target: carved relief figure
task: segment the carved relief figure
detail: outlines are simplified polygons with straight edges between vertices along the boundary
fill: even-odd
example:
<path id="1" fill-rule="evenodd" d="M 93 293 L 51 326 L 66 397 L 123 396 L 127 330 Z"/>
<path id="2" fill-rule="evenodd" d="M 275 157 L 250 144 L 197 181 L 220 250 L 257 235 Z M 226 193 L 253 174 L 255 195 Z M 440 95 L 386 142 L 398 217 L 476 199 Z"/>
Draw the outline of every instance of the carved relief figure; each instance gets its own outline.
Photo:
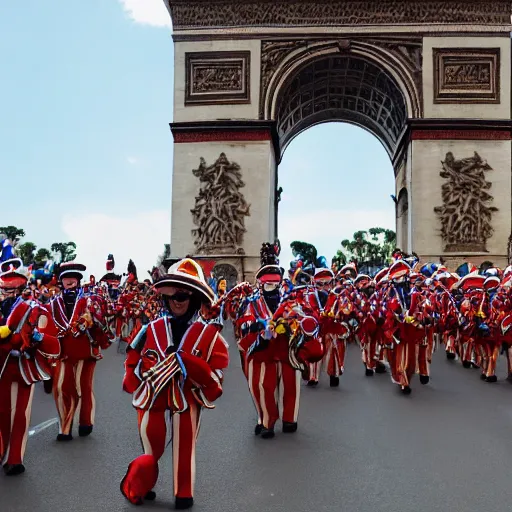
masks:
<path id="1" fill-rule="evenodd" d="M 199 193 L 195 200 L 195 208 L 191 210 L 193 217 L 193 221 L 197 228 L 192 231 L 197 251 L 204 254 L 223 253 L 244 253 L 241 248 L 245 231 L 245 217 L 250 215 L 250 208 L 240 190 L 245 184 L 242 179 L 241 167 L 235 162 L 229 162 L 225 154 L 221 153 L 216 162 L 208 166 L 204 158 L 201 158 L 199 167 L 193 171 L 194 176 L 199 178 L 201 185 Z"/>
<path id="2" fill-rule="evenodd" d="M 441 222 L 441 235 L 446 245 L 445 250 L 449 252 L 470 251 L 486 251 L 486 241 L 494 234 L 491 222 L 493 213 L 497 211 L 496 207 L 491 206 L 493 198 L 489 193 L 492 183 L 486 180 L 486 172 L 492 171 L 492 167 L 475 152 L 474 157 L 456 160 L 453 154 L 449 152 L 442 163 L 442 170 L 439 175 L 447 180 L 442 187 L 442 193 L 443 205 L 433 209 L 439 217 Z"/>

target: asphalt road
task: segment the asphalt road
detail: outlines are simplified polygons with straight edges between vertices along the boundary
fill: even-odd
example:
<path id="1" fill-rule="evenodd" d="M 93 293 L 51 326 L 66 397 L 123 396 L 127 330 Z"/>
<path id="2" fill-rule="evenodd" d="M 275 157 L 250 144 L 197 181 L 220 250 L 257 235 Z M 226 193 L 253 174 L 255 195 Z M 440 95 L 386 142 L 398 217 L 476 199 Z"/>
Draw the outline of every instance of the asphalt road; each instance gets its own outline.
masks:
<path id="1" fill-rule="evenodd" d="M 338 512 L 411 512 L 416 510 L 450 512 L 510 511 L 512 460 L 512 385 L 501 379 L 496 385 L 480 382 L 477 370 L 464 370 L 460 365 L 446 361 L 442 352 L 437 353 L 432 368 L 431 384 L 423 387 L 415 377 L 412 396 L 400 395 L 387 374 L 365 378 L 358 348 L 348 349 L 347 368 L 339 389 L 330 389 L 326 377 L 316 389 L 303 388 L 298 433 L 292 436 L 279 433 L 274 440 L 263 440 L 253 435 L 255 416 L 236 350 L 232 346 L 232 363 L 226 375 L 224 396 L 217 402 L 217 409 L 204 413 L 197 455 L 196 512 Z M 135 414 L 129 396 L 120 391 L 123 357 L 112 347 L 99 364 L 96 378 L 97 424 L 91 437 L 63 444 L 56 443 L 57 426 L 52 426 L 30 437 L 25 462 L 28 472 L 17 478 L 0 477 L 0 512 L 128 511 L 134 509 L 119 493 L 119 483 L 130 461 L 140 453 Z M 156 500 L 136 509 L 140 511 L 173 508 L 170 446 L 161 467 Z M 31 420 L 34 426 L 56 416 L 53 401 L 38 387 Z M 500 377 L 505 377 L 505 371 L 501 360 Z"/>

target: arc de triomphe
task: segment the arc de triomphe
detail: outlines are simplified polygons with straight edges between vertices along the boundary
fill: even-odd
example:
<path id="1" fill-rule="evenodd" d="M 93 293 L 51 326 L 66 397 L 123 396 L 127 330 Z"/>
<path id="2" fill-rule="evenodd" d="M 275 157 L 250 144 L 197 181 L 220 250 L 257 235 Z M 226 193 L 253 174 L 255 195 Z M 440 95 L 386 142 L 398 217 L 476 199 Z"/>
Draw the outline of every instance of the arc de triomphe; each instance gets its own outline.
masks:
<path id="1" fill-rule="evenodd" d="M 328 121 L 347 121 L 371 131 L 385 146 L 395 170 L 398 246 L 418 253 L 424 260 L 444 260 L 453 266 L 467 258 L 476 263 L 489 259 L 500 266 L 506 263 L 511 224 L 511 1 L 463 0 L 368 0 L 364 1 L 292 0 L 165 0 L 172 18 L 175 50 L 174 119 L 171 125 L 174 143 L 171 245 L 172 258 L 191 255 L 225 265 L 230 264 L 249 279 L 259 264 L 261 242 L 273 241 L 277 235 L 277 168 L 286 147 L 297 134 L 315 124 Z"/>

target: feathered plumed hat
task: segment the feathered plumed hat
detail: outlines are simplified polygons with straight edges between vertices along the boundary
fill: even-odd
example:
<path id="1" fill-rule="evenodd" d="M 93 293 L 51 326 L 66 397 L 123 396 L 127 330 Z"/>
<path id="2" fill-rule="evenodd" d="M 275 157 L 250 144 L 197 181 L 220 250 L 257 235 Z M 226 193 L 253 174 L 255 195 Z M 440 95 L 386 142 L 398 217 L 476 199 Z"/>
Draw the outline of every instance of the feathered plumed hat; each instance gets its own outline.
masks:
<path id="1" fill-rule="evenodd" d="M 279 261 L 278 257 L 280 249 L 278 243 L 273 244 L 269 243 L 263 243 L 260 252 L 260 257 L 261 267 L 256 273 L 256 279 L 261 282 L 270 281 L 281 281 L 283 274 L 283 270 L 279 265 Z"/>

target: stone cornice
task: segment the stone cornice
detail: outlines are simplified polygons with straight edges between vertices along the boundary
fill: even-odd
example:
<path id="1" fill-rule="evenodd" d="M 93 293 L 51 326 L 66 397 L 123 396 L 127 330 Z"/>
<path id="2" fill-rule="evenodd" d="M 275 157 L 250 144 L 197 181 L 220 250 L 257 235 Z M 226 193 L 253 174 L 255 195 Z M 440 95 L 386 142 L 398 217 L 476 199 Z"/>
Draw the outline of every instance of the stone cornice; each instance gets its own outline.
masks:
<path id="1" fill-rule="evenodd" d="M 331 0 L 236 0 L 169 0 L 174 30 L 243 27 L 356 26 L 431 24 L 509 26 L 511 22 L 512 0 L 491 1 L 487 0 L 355 0 L 351 1 Z"/>

